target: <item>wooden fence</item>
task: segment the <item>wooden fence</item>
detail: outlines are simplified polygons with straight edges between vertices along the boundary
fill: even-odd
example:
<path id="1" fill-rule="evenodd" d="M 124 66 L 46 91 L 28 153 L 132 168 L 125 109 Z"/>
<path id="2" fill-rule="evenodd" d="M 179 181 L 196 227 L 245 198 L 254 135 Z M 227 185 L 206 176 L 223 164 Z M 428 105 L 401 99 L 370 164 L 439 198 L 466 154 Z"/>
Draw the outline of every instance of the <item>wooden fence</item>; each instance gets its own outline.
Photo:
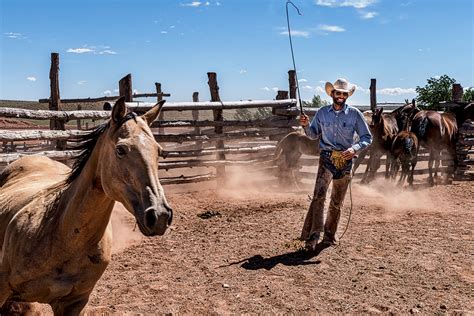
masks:
<path id="1" fill-rule="evenodd" d="M 196 91 L 192 95 L 192 102 L 166 103 L 159 120 L 152 125 L 155 138 L 164 148 L 160 160 L 160 178 L 163 184 L 174 184 L 216 180 L 222 185 L 225 181 L 227 173 L 235 169 L 257 172 L 276 178 L 281 177 L 281 172 L 273 160 L 277 141 L 290 132 L 295 130 L 298 125 L 296 118 L 299 113 L 296 103 L 295 73 L 291 69 L 288 73 L 289 81 L 289 91 L 279 91 L 275 100 L 241 101 L 221 101 L 216 73 L 208 73 L 208 82 L 211 102 L 199 102 L 199 95 Z M 65 149 L 68 139 L 72 136 L 83 132 L 81 124 L 77 124 L 75 129 L 70 128 L 67 122 L 91 119 L 100 121 L 109 118 L 111 107 L 108 103 L 103 110 L 89 110 L 61 111 L 61 104 L 71 101 L 86 102 L 96 102 L 99 98 L 59 100 L 58 61 L 52 54 L 52 66 L 50 74 L 52 88 L 51 98 L 39 100 L 42 102 L 49 101 L 51 110 L 32 110 L 13 108 L 0 108 L 0 117 L 15 119 L 51 120 L 50 130 L 0 130 L 0 141 L 3 145 L 0 155 L 0 168 L 25 155 L 42 155 L 67 163 L 78 153 Z M 467 123 L 461 129 L 462 134 L 458 146 L 458 158 L 461 162 L 461 166 L 457 171 L 457 178 L 462 179 L 472 178 L 470 157 L 472 150 L 474 129 L 472 123 Z M 131 93 L 132 89 L 131 74 L 119 80 L 120 94 L 126 96 L 126 104 L 129 109 L 142 114 L 155 103 L 134 102 L 132 98 L 143 95 L 154 96 L 158 100 L 170 95 L 161 92 L 161 84 L 155 83 L 157 93 L 137 95 Z M 307 167 L 317 166 L 317 157 L 302 156 L 300 167 L 296 174 L 299 179 L 315 179 L 314 171 Z M 428 169 L 422 163 L 428 160 L 426 151 L 421 150 L 418 167 L 415 174 L 423 175 L 428 173 Z M 254 117 L 243 118 L 237 114 L 248 109 Z M 375 79 L 371 79 L 371 91 L 375 95 Z M 365 168 L 362 166 L 357 170 L 356 177 L 360 177 Z M 311 117 L 317 109 L 311 108 L 305 111 Z M 371 107 L 377 106 L 375 97 L 371 96 Z M 400 104 L 384 105 L 388 111 Z M 448 160 L 442 170 L 452 168 Z M 100 100 L 112 100 L 108 96 Z M 213 114 L 204 116 L 205 112 Z"/>

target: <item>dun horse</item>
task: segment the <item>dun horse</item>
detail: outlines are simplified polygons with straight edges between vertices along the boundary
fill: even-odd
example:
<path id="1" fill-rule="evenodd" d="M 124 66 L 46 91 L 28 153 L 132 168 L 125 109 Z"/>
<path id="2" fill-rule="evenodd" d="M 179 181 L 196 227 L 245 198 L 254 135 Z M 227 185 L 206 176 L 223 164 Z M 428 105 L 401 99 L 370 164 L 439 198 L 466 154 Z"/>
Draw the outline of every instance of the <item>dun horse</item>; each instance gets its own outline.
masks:
<path id="1" fill-rule="evenodd" d="M 304 154 L 314 156 L 319 155 L 319 139 L 313 139 L 297 132 L 291 132 L 278 142 L 276 149 L 274 161 L 279 167 L 282 177 L 286 183 L 282 183 L 289 186 L 289 184 L 294 185 L 298 188 L 297 180 L 294 171 L 296 170 L 300 157 Z"/>
<path id="2" fill-rule="evenodd" d="M 10 165 L 0 174 L 0 243 L 2 252 L 0 259 L 0 307 L 8 301 L 49 303 L 56 315 L 78 315 L 86 305 L 94 286 L 106 268 L 111 258 L 111 230 L 110 217 L 115 201 L 121 202 L 135 217 L 141 232 L 146 236 L 163 235 L 172 221 L 172 210 L 168 204 L 158 178 L 158 156 L 160 148 L 149 127 L 158 115 L 164 102 L 163 100 L 142 116 L 127 112 L 123 97 L 113 107 L 110 120 L 89 133 L 77 138 L 77 147 L 82 150 L 71 170 L 61 163 L 39 156 L 21 158 Z"/>

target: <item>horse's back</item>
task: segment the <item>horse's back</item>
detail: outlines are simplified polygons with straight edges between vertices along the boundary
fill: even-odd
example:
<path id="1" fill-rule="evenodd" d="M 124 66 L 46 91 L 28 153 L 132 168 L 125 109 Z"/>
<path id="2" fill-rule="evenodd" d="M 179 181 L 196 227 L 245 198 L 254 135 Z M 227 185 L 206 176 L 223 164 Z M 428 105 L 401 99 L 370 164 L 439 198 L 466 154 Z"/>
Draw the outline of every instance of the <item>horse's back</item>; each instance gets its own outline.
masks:
<path id="1" fill-rule="evenodd" d="M 33 196 L 39 192 L 51 186 L 59 183 L 65 179 L 70 169 L 66 165 L 41 156 L 22 157 L 5 168 L 0 174 L 0 245 L 2 244 L 5 230 L 8 224 L 15 214 L 31 201 Z"/>

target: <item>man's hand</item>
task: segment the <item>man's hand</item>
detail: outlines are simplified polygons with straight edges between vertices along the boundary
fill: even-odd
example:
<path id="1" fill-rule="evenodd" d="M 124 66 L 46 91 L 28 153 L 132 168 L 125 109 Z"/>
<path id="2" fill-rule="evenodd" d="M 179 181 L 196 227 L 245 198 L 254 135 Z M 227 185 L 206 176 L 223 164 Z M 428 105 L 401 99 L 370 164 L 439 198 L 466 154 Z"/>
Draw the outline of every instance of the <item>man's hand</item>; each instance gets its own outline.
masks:
<path id="1" fill-rule="evenodd" d="M 356 152 L 351 146 L 350 148 L 349 148 L 341 153 L 342 157 L 346 160 L 350 160 L 351 159 L 355 156 Z"/>
<path id="2" fill-rule="evenodd" d="M 299 119 L 300 126 L 305 127 L 307 127 L 309 124 L 309 118 L 306 114 L 302 114 L 301 116 L 300 114 L 300 121 Z"/>

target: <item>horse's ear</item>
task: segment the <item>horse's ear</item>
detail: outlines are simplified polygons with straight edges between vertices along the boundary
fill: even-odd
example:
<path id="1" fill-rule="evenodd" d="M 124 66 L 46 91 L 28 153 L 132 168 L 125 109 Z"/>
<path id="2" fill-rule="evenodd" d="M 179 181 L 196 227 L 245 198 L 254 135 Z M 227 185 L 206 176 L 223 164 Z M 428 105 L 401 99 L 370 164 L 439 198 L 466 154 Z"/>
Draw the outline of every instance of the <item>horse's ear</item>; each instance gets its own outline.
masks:
<path id="1" fill-rule="evenodd" d="M 151 125 L 156 118 L 157 118 L 160 113 L 164 103 L 167 101 L 165 100 L 160 100 L 155 106 L 149 110 L 144 114 L 141 117 L 146 121 L 148 125 Z"/>
<path id="2" fill-rule="evenodd" d="M 413 98 L 412 101 L 412 107 L 415 108 L 416 107 L 415 98 Z"/>
<path id="3" fill-rule="evenodd" d="M 116 101 L 112 109 L 112 112 L 111 117 L 114 123 L 115 121 L 115 123 L 119 122 L 125 117 L 127 110 L 125 103 L 125 97 L 122 96 Z"/>

